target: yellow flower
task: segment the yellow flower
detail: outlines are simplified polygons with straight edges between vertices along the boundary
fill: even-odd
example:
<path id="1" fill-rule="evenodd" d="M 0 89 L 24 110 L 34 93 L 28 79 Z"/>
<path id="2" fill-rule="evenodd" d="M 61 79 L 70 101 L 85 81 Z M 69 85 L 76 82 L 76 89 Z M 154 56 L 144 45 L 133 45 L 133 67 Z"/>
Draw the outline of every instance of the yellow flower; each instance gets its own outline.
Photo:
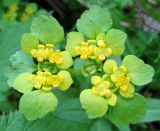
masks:
<path id="1" fill-rule="evenodd" d="M 105 58 L 110 56 L 112 53 L 112 52 L 111 48 L 107 48 L 106 45 L 103 40 L 98 40 L 98 45 L 97 43 L 98 47 L 96 45 L 94 48 L 94 54 L 98 59 L 98 60 L 102 61 L 106 59 Z"/>
<path id="2" fill-rule="evenodd" d="M 110 82 L 102 79 L 100 76 L 93 76 L 91 80 L 91 81 L 94 86 L 92 88 L 92 94 L 99 95 L 101 96 L 110 97 L 112 93 L 109 88 L 110 86 Z"/>
<path id="3" fill-rule="evenodd" d="M 88 59 L 88 58 L 92 53 L 92 48 L 93 47 L 89 46 L 89 44 L 85 42 L 81 42 L 80 45 L 75 48 L 75 52 L 76 51 L 79 56 L 80 54 L 80 58 L 83 59 Z"/>
<path id="4" fill-rule="evenodd" d="M 124 92 L 128 90 L 129 86 L 131 81 L 129 76 L 127 76 L 127 70 L 124 66 L 120 66 L 120 67 L 115 66 L 113 69 L 113 74 L 111 75 L 111 79 L 115 84 L 116 87 L 120 88 L 120 90 L 122 90 Z"/>
<path id="5" fill-rule="evenodd" d="M 49 72 L 48 71 L 42 72 L 43 71 L 39 71 L 35 74 L 33 74 L 29 77 L 29 81 L 32 83 L 33 83 L 34 88 L 39 89 L 41 89 L 45 91 L 50 91 L 53 87 L 57 87 L 60 86 L 60 85 L 63 81 L 63 76 L 58 74 L 57 75 L 53 75 Z"/>
<path id="6" fill-rule="evenodd" d="M 60 50 L 55 50 L 57 51 L 53 51 L 53 52 L 49 57 L 50 64 L 51 63 L 61 64 L 62 62 L 62 54 Z"/>

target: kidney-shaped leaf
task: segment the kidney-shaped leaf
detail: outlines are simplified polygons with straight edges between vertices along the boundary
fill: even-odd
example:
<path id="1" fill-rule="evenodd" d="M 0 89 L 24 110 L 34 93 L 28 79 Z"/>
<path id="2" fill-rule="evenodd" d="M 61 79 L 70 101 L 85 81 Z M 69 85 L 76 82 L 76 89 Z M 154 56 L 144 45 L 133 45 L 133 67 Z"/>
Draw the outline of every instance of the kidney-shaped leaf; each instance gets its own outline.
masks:
<path id="1" fill-rule="evenodd" d="M 146 64 L 140 59 L 133 55 L 129 55 L 125 57 L 122 62 L 123 65 L 126 66 L 126 67 L 131 78 L 132 83 L 138 86 L 140 86 L 150 83 L 152 80 L 152 78 L 154 74 L 154 70 L 150 65 Z"/>
<path id="2" fill-rule="evenodd" d="M 31 27 L 31 32 L 36 35 L 43 44 L 56 44 L 62 41 L 64 37 L 64 33 L 63 29 L 56 19 L 51 16 L 47 17 L 49 16 L 40 15 L 42 16 L 39 16 L 33 20 Z"/>
<path id="3" fill-rule="evenodd" d="M 107 32 L 107 30 L 111 27 L 112 23 L 112 20 L 110 14 L 106 8 L 101 8 L 96 6 L 96 7 L 91 8 L 90 10 L 86 11 L 82 14 L 80 19 L 78 19 L 76 25 L 79 32 L 83 33 L 85 37 L 92 39 L 95 39 L 96 37 L 99 33 L 103 33 Z"/>
<path id="4" fill-rule="evenodd" d="M 57 106 L 58 102 L 56 97 L 55 97 L 53 93 L 49 92 L 45 92 L 40 90 L 37 90 L 33 91 L 26 93 L 21 97 L 20 102 L 19 108 L 20 110 L 28 120 L 34 120 L 38 118 L 42 118 L 44 116 L 48 113 L 55 110 Z"/>
<path id="5" fill-rule="evenodd" d="M 139 120 L 145 116 L 147 108 L 147 105 L 145 100 L 141 95 L 137 94 L 134 94 L 136 95 L 132 98 L 128 99 L 124 98 L 119 95 L 118 95 L 116 107 L 115 105 L 113 108 L 111 106 L 110 108 L 108 116 L 111 121 L 113 121 L 113 123 L 123 124 L 134 123 L 138 122 Z"/>

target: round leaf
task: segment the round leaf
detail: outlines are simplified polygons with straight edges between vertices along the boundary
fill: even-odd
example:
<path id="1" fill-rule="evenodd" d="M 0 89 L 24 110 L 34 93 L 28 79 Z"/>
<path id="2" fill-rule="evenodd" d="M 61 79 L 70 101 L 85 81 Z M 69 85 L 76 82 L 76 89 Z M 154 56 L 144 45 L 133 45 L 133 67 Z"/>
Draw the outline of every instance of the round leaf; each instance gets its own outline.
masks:
<path id="1" fill-rule="evenodd" d="M 84 38 L 82 33 L 78 32 L 71 32 L 67 34 L 67 41 L 65 49 L 70 52 L 73 57 L 77 56 L 77 54 L 75 50 L 75 47 L 79 45 L 80 43 L 84 41 Z"/>
<path id="2" fill-rule="evenodd" d="M 150 65 L 146 64 L 140 59 L 133 55 L 129 55 L 125 57 L 122 62 L 123 65 L 126 66 L 126 67 L 128 71 L 129 75 L 131 78 L 132 83 L 138 86 L 140 86 L 150 83 L 152 80 L 152 78 L 154 74 L 154 70 Z"/>
<path id="3" fill-rule="evenodd" d="M 20 92 L 22 93 L 26 93 L 31 91 L 33 88 L 33 84 L 29 82 L 29 78 L 31 74 L 31 73 L 26 72 L 24 73 L 19 74 L 13 82 L 13 86 L 14 88 L 15 89 Z"/>
<path id="4" fill-rule="evenodd" d="M 62 83 L 60 84 L 59 89 L 62 90 L 66 90 L 70 87 L 73 82 L 72 78 L 71 77 L 70 73 L 64 70 L 60 71 L 58 74 L 63 76 L 63 78 L 64 78 Z"/>
<path id="5" fill-rule="evenodd" d="M 134 97 L 135 91 L 135 87 L 131 84 L 130 84 L 127 90 L 128 91 L 123 92 L 125 91 L 119 90 L 119 92 L 121 95 L 122 96 L 126 98 L 130 98 Z"/>
<path id="6" fill-rule="evenodd" d="M 85 89 L 87 90 L 83 90 L 80 95 L 80 101 L 82 105 L 82 109 L 83 108 L 85 109 L 87 113 L 89 118 L 94 118 L 101 117 L 105 115 L 108 109 L 108 106 L 105 99 L 102 97 L 97 95 L 93 95 L 91 89 Z"/>
<path id="7" fill-rule="evenodd" d="M 31 27 L 31 32 L 36 35 L 43 44 L 56 44 L 62 41 L 64 37 L 64 33 L 63 29 L 56 19 L 51 16 L 47 17 L 49 16 L 40 15 L 42 16 L 39 16 L 33 20 Z"/>
<path id="8" fill-rule="evenodd" d="M 34 120 L 38 118 L 42 118 L 44 116 L 48 113 L 52 111 L 55 111 L 56 108 L 58 103 L 57 99 L 54 95 L 54 94 L 50 92 L 46 92 L 39 90 L 34 90 L 36 91 L 32 91 L 25 94 L 21 97 L 20 102 L 19 108 L 20 110 L 28 120 Z"/>
<path id="9" fill-rule="evenodd" d="M 61 69 L 66 69 L 73 65 L 73 60 L 71 55 L 70 52 L 66 51 L 63 51 L 62 54 L 62 63 L 60 64 L 56 64 L 57 67 Z"/>
<path id="10" fill-rule="evenodd" d="M 118 95 L 117 99 L 117 103 L 116 106 L 112 107 L 110 107 L 109 114 L 107 115 L 112 122 L 115 123 L 120 124 L 137 123 L 140 119 L 144 117 L 146 113 L 147 107 L 145 99 L 141 95 L 137 94 L 134 94 L 136 95 L 132 98 L 128 99 L 124 98 L 119 95 Z"/>
<path id="11" fill-rule="evenodd" d="M 108 98 L 106 98 L 107 105 L 108 104 L 112 106 L 115 106 L 117 101 L 117 96 L 116 95 L 112 93 L 112 95 Z"/>
<path id="12" fill-rule="evenodd" d="M 37 47 L 39 43 L 39 40 L 38 39 L 35 35 L 28 33 L 24 33 L 22 36 L 21 41 L 21 45 L 22 49 L 25 53 L 30 54 L 32 49 L 38 48 Z"/>
<path id="13" fill-rule="evenodd" d="M 103 68 L 104 72 L 109 74 L 113 73 L 113 69 L 116 65 L 117 67 L 117 65 L 116 61 L 112 60 L 107 60 L 107 62 L 106 60 L 103 66 Z"/>
<path id="14" fill-rule="evenodd" d="M 91 39 L 96 39 L 96 37 L 99 33 L 103 33 L 107 32 L 109 28 L 110 28 L 112 24 L 112 20 L 110 15 L 107 9 L 106 8 L 94 7 L 90 9 L 91 10 L 85 11 L 81 16 L 79 20 L 78 18 L 76 25 L 79 32 L 83 33 L 85 37 L 87 37 Z"/>
<path id="15" fill-rule="evenodd" d="M 120 56 L 123 52 L 125 48 L 124 44 L 126 40 L 127 36 L 126 33 L 123 32 L 117 29 L 112 29 L 108 31 L 105 37 L 105 41 L 107 45 L 107 47 L 111 48 L 112 50 L 113 55 L 116 56 Z"/>

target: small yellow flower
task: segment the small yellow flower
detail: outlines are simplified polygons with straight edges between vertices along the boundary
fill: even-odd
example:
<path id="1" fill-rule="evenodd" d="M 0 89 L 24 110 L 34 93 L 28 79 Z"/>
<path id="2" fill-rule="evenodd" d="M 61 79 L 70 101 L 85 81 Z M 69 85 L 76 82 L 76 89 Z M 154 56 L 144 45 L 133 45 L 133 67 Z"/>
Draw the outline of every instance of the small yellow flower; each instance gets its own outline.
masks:
<path id="1" fill-rule="evenodd" d="M 49 59 L 50 63 L 54 63 L 59 64 L 62 62 L 62 54 L 60 50 L 55 50 L 57 51 L 53 51 L 53 52 L 49 57 Z"/>
<path id="2" fill-rule="evenodd" d="M 49 91 L 53 88 L 51 87 L 56 87 L 60 86 L 60 85 L 63 81 L 63 76 L 58 74 L 59 75 L 53 75 L 49 72 L 48 71 L 42 72 L 43 71 L 39 71 L 35 74 L 33 74 L 29 77 L 29 81 L 32 83 L 33 83 L 34 88 L 39 89 L 41 89 L 45 91 Z"/>
<path id="3" fill-rule="evenodd" d="M 38 62 L 44 62 L 42 61 L 47 60 L 51 63 L 60 64 L 62 63 L 62 54 L 60 50 L 55 50 L 54 52 L 53 47 L 53 45 L 51 44 L 46 44 L 45 46 L 43 45 L 38 45 L 38 48 L 36 49 L 34 49 L 31 51 L 31 55 L 35 58 L 36 58 Z"/>
<path id="4" fill-rule="evenodd" d="M 91 81 L 94 86 L 92 88 L 92 94 L 103 96 L 108 97 L 110 97 L 112 93 L 109 88 L 110 86 L 110 82 L 108 81 L 103 80 L 101 77 L 97 76 L 93 76 L 91 80 Z"/>
<path id="5" fill-rule="evenodd" d="M 97 43 L 98 47 L 96 46 L 94 47 L 94 51 L 93 51 L 95 56 L 99 59 L 98 60 L 102 61 L 106 59 L 105 58 L 110 56 L 112 53 L 112 52 L 111 48 L 107 48 L 106 45 L 103 40 L 98 40 L 98 45 Z"/>
<path id="6" fill-rule="evenodd" d="M 80 54 L 80 58 L 83 59 L 88 59 L 88 58 L 92 53 L 92 48 L 93 47 L 89 46 L 89 44 L 85 42 L 81 42 L 80 45 L 75 48 L 75 52 L 76 51 L 79 56 Z"/>
<path id="7" fill-rule="evenodd" d="M 116 88 L 117 87 L 124 92 L 128 90 L 129 85 L 131 81 L 129 76 L 127 76 L 127 68 L 126 70 L 125 66 L 121 66 L 119 67 L 115 66 L 113 69 L 113 74 L 111 75 L 111 79 L 115 84 Z"/>

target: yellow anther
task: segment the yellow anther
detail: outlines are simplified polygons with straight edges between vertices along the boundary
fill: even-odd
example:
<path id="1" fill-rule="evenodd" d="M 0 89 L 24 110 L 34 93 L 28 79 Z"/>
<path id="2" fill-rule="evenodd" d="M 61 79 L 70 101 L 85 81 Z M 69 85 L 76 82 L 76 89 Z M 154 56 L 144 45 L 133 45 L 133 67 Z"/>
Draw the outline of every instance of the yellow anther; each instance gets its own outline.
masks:
<path id="1" fill-rule="evenodd" d="M 97 76 L 93 76 L 91 80 L 93 82 L 91 83 L 95 85 L 92 87 L 92 93 L 96 95 L 104 96 L 109 97 L 111 93 L 110 88 L 109 90 L 110 84 L 110 82 L 102 79 L 101 77 Z"/>
<path id="2" fill-rule="evenodd" d="M 97 43 L 98 47 L 96 46 L 94 47 L 94 51 L 93 51 L 95 56 L 99 59 L 98 60 L 102 61 L 106 59 L 105 58 L 110 56 L 112 54 L 112 50 L 111 49 L 106 47 L 106 45 L 103 40 L 98 40 L 98 45 Z"/>
<path id="3" fill-rule="evenodd" d="M 38 45 L 38 49 L 45 49 L 45 46 L 43 45 Z"/>
<path id="4" fill-rule="evenodd" d="M 98 91 L 96 88 L 96 87 L 93 86 L 92 89 L 92 94 L 97 95 L 98 95 L 99 92 Z"/>
<path id="5" fill-rule="evenodd" d="M 63 80 L 63 76 L 59 75 L 53 75 L 52 79 L 53 77 L 52 83 L 53 87 L 58 87 L 61 83 Z"/>
<path id="6" fill-rule="evenodd" d="M 85 42 L 81 42 L 80 45 L 75 48 L 75 52 L 76 51 L 79 56 L 80 54 L 80 58 L 83 59 L 88 59 L 88 58 L 92 53 L 92 47 L 88 45 L 89 44 Z"/>
<path id="7" fill-rule="evenodd" d="M 125 73 L 127 73 L 127 70 L 125 66 L 120 66 L 120 69 Z"/>
<path id="8" fill-rule="evenodd" d="M 51 72 L 45 71 L 46 72 L 38 71 L 34 76 L 34 74 L 29 77 L 29 81 L 32 83 L 33 83 L 34 88 L 38 89 L 42 89 L 41 88 L 45 91 L 49 91 L 53 88 L 51 87 L 56 87 L 60 86 L 61 82 L 63 82 L 63 76 L 59 75 L 52 75 Z"/>
<path id="9" fill-rule="evenodd" d="M 62 55 L 60 50 L 53 51 L 53 47 L 55 47 L 51 44 L 46 44 L 45 46 L 43 45 L 38 45 L 37 49 L 33 49 L 31 52 L 31 55 L 35 58 L 36 58 L 38 62 L 44 62 L 42 61 L 47 60 L 51 63 L 53 63 L 60 64 L 62 61 Z"/>
<path id="10" fill-rule="evenodd" d="M 128 87 L 130 83 L 130 77 L 127 77 L 122 74 L 123 75 L 118 75 L 116 83 L 117 88 L 118 87 L 123 91 L 127 91 Z"/>
<path id="11" fill-rule="evenodd" d="M 60 50 L 57 50 L 52 53 L 52 54 L 49 58 L 49 62 L 59 64 L 62 62 L 62 54 Z"/>
<path id="12" fill-rule="evenodd" d="M 102 96 L 110 97 L 112 93 L 109 89 L 104 89 L 101 94 L 102 94 Z"/>

